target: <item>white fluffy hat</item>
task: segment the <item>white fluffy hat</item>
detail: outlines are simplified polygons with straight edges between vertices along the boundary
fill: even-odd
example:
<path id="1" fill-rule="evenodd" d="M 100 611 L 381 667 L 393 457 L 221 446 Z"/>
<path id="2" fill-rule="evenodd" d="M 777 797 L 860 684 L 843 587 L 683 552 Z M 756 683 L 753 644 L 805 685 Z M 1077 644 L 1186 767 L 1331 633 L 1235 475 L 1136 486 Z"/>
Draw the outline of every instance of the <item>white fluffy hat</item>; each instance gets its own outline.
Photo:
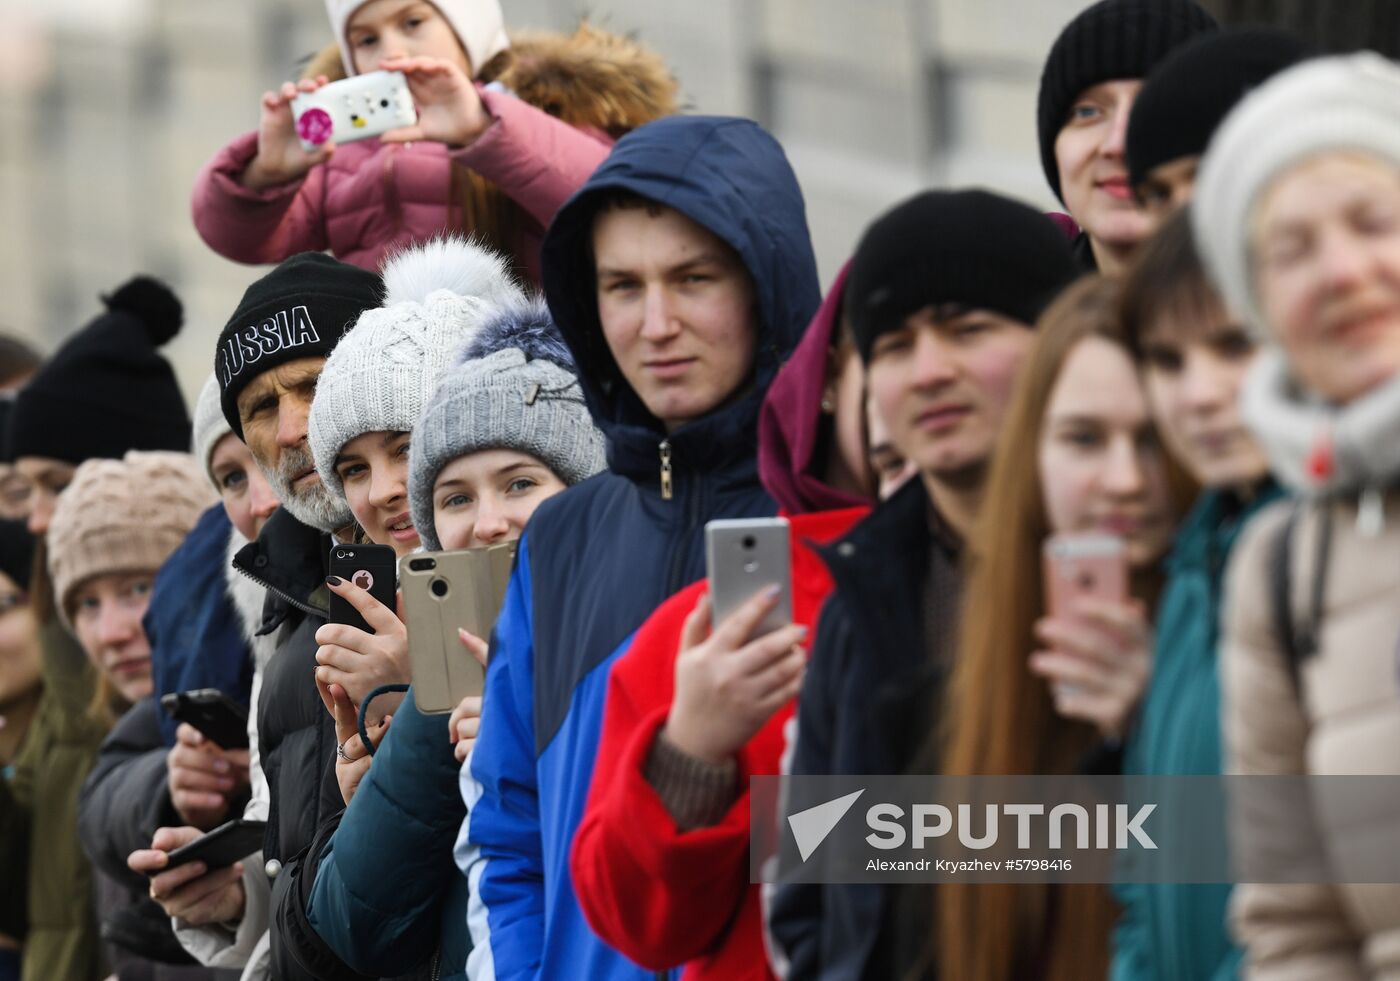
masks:
<path id="1" fill-rule="evenodd" d="M 391 258 L 384 267 L 385 305 L 365 311 L 330 354 L 320 375 L 308 421 L 308 439 L 317 469 L 327 487 L 343 496 L 343 487 L 335 471 L 335 461 L 346 444 L 367 432 L 412 430 L 440 375 L 458 348 L 504 307 L 524 303 L 524 294 L 509 273 L 505 259 L 490 250 L 459 238 L 444 238 L 417 245 Z"/>
<path id="2" fill-rule="evenodd" d="M 1270 332 L 1254 287 L 1250 254 L 1250 224 L 1259 198 L 1281 174 L 1307 158 L 1334 151 L 1361 151 L 1400 166 L 1400 66 L 1376 54 L 1367 52 L 1311 60 L 1282 72 L 1245 97 L 1226 118 L 1214 136 L 1201 165 L 1191 206 L 1194 235 L 1206 265 L 1227 304 L 1259 338 L 1267 338 Z"/>
<path id="3" fill-rule="evenodd" d="M 509 47 L 502 11 L 498 0 L 431 0 L 432 5 L 437 8 L 452 27 L 468 56 L 473 73 L 478 72 L 495 55 Z M 351 76 L 357 74 L 346 36 L 348 21 L 355 11 L 369 0 L 325 0 L 332 28 L 340 48 L 346 73 Z"/>

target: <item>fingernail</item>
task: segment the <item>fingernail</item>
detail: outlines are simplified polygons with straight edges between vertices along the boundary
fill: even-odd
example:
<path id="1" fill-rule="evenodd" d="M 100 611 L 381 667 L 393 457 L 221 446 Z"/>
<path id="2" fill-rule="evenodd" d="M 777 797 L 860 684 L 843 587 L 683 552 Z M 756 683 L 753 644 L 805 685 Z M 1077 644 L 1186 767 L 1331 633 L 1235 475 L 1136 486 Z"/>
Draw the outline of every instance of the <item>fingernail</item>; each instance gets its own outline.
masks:
<path id="1" fill-rule="evenodd" d="M 342 578 L 335 576 L 328 576 L 326 579 L 326 583 L 331 586 L 338 586 L 342 584 Z"/>
<path id="2" fill-rule="evenodd" d="M 778 584 L 772 584 L 764 590 L 764 597 L 767 599 L 771 599 L 775 598 L 781 594 L 781 586 Z"/>
<path id="3" fill-rule="evenodd" d="M 798 639 L 805 639 L 808 633 L 808 627 L 804 625 L 798 625 Z"/>
<path id="4" fill-rule="evenodd" d="M 214 767 L 217 772 L 226 773 L 230 771 L 230 764 L 225 760 L 219 759 L 214 762 Z"/>

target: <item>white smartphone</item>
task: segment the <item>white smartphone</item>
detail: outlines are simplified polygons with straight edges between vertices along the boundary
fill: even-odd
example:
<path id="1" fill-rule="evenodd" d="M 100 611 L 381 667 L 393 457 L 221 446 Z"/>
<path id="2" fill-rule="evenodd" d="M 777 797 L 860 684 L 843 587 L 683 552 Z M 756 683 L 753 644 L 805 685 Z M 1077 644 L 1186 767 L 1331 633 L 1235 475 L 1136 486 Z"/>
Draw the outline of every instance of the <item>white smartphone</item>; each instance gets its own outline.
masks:
<path id="1" fill-rule="evenodd" d="M 404 73 L 379 70 L 330 83 L 311 93 L 299 93 L 291 103 L 297 133 L 304 148 L 311 152 L 327 142 L 345 143 L 377 136 L 389 131 L 416 123 L 417 114 Z"/>
<path id="2" fill-rule="evenodd" d="M 708 584 L 712 610 L 712 626 L 717 625 L 756 594 L 774 585 L 780 588 L 779 601 L 752 633 L 751 638 L 760 637 L 792 622 L 790 571 L 789 524 L 785 518 L 716 520 L 707 523 L 705 531 Z"/>

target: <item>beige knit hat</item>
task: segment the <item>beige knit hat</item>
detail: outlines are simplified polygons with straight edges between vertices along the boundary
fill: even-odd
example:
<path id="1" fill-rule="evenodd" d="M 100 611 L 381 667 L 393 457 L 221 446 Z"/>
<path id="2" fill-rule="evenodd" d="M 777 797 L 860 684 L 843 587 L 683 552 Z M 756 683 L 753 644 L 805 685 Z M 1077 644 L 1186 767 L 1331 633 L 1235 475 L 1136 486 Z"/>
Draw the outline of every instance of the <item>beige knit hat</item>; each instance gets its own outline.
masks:
<path id="1" fill-rule="evenodd" d="M 130 451 L 121 460 L 91 459 L 78 466 L 72 482 L 57 499 L 46 541 L 58 612 L 66 625 L 71 627 L 71 604 L 75 590 L 92 577 L 114 573 L 155 572 L 186 537 L 205 509 L 217 501 L 200 461 L 187 453 Z"/>

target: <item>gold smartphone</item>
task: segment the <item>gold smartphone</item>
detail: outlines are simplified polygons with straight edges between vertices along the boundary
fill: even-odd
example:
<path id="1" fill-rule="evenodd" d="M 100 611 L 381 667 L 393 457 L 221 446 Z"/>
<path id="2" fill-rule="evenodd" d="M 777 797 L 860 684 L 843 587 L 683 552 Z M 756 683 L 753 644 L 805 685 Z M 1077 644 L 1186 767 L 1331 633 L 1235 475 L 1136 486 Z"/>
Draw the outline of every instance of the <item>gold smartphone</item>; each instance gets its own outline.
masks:
<path id="1" fill-rule="evenodd" d="M 515 541 L 488 547 L 412 554 L 400 559 L 400 584 L 405 610 L 416 707 L 424 713 L 448 713 L 469 695 L 481 695 L 484 684 L 484 670 L 462 643 L 457 633 L 460 627 L 488 640 L 501 609 L 515 556 Z"/>

